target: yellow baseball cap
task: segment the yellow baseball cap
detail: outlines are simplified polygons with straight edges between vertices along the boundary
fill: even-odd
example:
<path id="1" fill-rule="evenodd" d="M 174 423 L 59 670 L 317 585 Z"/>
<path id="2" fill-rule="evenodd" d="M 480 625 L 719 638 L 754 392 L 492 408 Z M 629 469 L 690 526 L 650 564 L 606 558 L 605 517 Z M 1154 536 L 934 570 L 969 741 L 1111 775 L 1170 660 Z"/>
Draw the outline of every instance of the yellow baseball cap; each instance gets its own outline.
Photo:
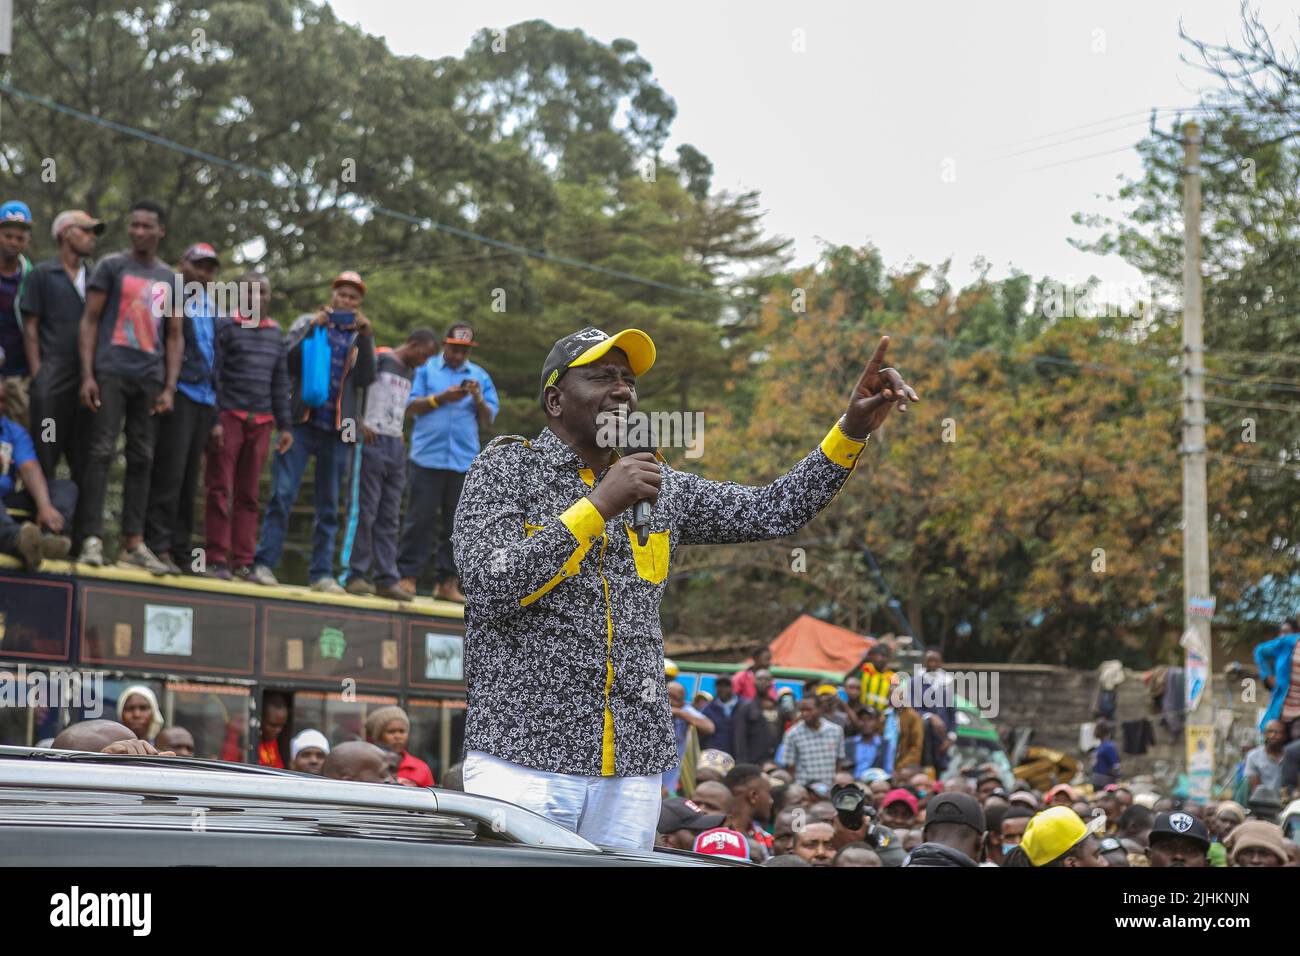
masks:
<path id="1" fill-rule="evenodd" d="M 589 327 L 564 337 L 554 344 L 544 364 L 541 377 L 541 394 L 548 387 L 555 384 L 570 368 L 591 364 L 616 347 L 627 355 L 630 369 L 634 375 L 639 376 L 650 370 L 657 358 L 654 343 L 644 331 L 629 328 L 612 336 L 597 328 Z"/>
<path id="2" fill-rule="evenodd" d="M 1020 845 L 1034 867 L 1040 867 L 1060 857 L 1089 836 L 1097 833 L 1105 827 L 1107 819 L 1103 816 L 1093 817 L 1085 823 L 1069 806 L 1057 806 L 1043 811 L 1032 817 L 1025 830 Z"/>

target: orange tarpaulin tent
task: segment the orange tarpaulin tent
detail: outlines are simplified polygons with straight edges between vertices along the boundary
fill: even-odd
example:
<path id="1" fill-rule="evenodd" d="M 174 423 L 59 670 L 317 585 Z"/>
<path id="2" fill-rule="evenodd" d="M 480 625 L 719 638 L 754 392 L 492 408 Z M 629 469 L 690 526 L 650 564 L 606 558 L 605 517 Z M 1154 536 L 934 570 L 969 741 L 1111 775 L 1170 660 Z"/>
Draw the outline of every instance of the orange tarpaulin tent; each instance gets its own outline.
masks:
<path id="1" fill-rule="evenodd" d="M 830 624 L 805 614 L 796 619 L 769 645 L 774 666 L 831 671 L 843 673 L 855 667 L 874 641 L 847 629 Z"/>

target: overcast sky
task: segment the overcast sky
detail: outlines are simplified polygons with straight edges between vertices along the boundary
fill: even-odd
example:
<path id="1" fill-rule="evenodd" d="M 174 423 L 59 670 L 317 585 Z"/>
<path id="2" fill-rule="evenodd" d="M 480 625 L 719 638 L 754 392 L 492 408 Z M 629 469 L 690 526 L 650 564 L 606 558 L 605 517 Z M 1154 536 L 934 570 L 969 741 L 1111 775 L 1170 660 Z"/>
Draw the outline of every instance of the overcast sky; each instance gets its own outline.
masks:
<path id="1" fill-rule="evenodd" d="M 682 142 L 692 143 L 714 161 L 716 188 L 761 190 L 770 231 L 794 238 L 799 263 L 816 257 L 821 242 L 878 245 L 890 266 L 952 258 L 955 279 L 968 279 L 975 256 L 985 256 L 1000 277 L 1013 265 L 1037 277 L 1098 276 L 1107 282 L 1132 283 L 1138 276 L 1122 262 L 1075 251 L 1066 239 L 1090 234 L 1070 221 L 1072 213 L 1119 211 L 1104 198 L 1140 168 L 1133 146 L 1145 132 L 1149 109 L 1193 106 L 1213 77 L 1179 59 L 1195 52 L 1177 36 L 1180 17 L 1190 35 L 1215 42 L 1240 38 L 1238 0 L 1091 0 L 1087 3 L 935 0 L 866 3 L 756 0 L 632 3 L 561 0 L 481 0 L 463 5 L 409 0 L 338 0 L 332 4 L 339 17 L 387 40 L 394 52 L 432 57 L 462 54 L 475 31 L 536 18 L 581 30 L 604 42 L 623 37 L 634 41 L 678 109 L 667 156 Z M 1282 49 L 1297 41 L 1297 0 L 1262 0 L 1257 4 Z"/>

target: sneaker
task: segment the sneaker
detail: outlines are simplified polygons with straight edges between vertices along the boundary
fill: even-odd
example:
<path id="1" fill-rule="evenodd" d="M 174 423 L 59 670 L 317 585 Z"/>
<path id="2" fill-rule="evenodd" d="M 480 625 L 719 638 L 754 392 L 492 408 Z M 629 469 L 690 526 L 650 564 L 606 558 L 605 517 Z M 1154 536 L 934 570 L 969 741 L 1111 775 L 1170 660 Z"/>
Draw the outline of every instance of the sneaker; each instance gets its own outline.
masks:
<path id="1" fill-rule="evenodd" d="M 52 534 L 42 536 L 41 549 L 43 557 L 48 560 L 61 560 L 66 558 L 71 551 L 72 543 L 70 538 L 64 535 L 57 535 Z"/>
<path id="2" fill-rule="evenodd" d="M 103 542 L 99 537 L 92 536 L 85 539 L 77 562 L 100 568 L 104 565 Z"/>
<path id="3" fill-rule="evenodd" d="M 144 569 L 157 576 L 161 576 L 170 573 L 167 567 L 143 542 L 134 549 L 127 551 L 123 551 L 118 560 L 119 565 Z"/>
<path id="4" fill-rule="evenodd" d="M 437 599 L 464 604 L 466 601 L 465 595 L 460 591 L 458 579 L 454 578 L 438 583 L 433 596 Z"/>
<path id="5" fill-rule="evenodd" d="M 343 594 L 347 593 L 343 587 L 339 585 L 336 579 L 332 577 L 325 576 L 312 581 L 310 585 L 311 590 L 331 594 Z"/>
<path id="6" fill-rule="evenodd" d="M 40 527 L 31 522 L 24 522 L 20 527 L 17 538 L 17 549 L 28 570 L 35 571 L 39 569 L 44 559 L 42 549 L 42 533 Z"/>
<path id="7" fill-rule="evenodd" d="M 397 586 L 409 594 L 413 597 L 417 594 L 417 582 L 415 578 L 403 578 L 398 582 Z"/>
<path id="8" fill-rule="evenodd" d="M 252 569 L 248 566 L 238 566 L 233 568 L 232 573 L 233 579 L 239 581 L 249 583 L 256 583 L 252 575 Z"/>
<path id="9" fill-rule="evenodd" d="M 179 575 L 183 573 L 181 569 L 175 562 L 169 553 L 163 553 L 157 557 L 161 564 L 165 566 L 167 570 L 166 574 Z"/>
<path id="10" fill-rule="evenodd" d="M 215 565 L 206 571 L 206 576 L 212 578 L 225 581 L 231 581 L 233 576 L 229 568 L 224 565 Z"/>
<path id="11" fill-rule="evenodd" d="M 351 577 L 348 582 L 345 588 L 346 592 L 350 594 L 365 596 L 373 595 L 377 592 L 375 586 L 365 579 L 360 577 Z"/>
<path id="12" fill-rule="evenodd" d="M 397 584 L 390 584 L 377 587 L 375 592 L 378 596 L 402 602 L 411 602 L 414 598 L 413 594 Z"/>
<path id="13" fill-rule="evenodd" d="M 269 567 L 259 564 L 255 564 L 247 573 L 246 579 L 258 584 L 268 586 L 276 586 L 280 584 Z"/>

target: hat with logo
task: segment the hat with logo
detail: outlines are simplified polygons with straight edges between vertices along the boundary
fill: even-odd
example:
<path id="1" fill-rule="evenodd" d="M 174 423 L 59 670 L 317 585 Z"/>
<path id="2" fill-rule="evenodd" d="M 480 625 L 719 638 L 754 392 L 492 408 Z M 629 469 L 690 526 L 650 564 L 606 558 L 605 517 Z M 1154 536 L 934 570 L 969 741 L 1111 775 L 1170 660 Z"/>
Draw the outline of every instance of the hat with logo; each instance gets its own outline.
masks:
<path id="1" fill-rule="evenodd" d="M 443 344 L 458 345 L 469 347 L 478 347 L 479 343 L 474 340 L 474 329 L 468 322 L 458 321 L 449 327 Z"/>
<path id="2" fill-rule="evenodd" d="M 220 260 L 214 248 L 209 243 L 195 243 L 187 249 L 183 256 L 184 259 L 192 262 L 207 261 L 211 261 L 220 266 Z"/>
<path id="3" fill-rule="evenodd" d="M 698 804 L 687 798 L 672 798 L 663 801 L 657 829 L 659 833 L 670 833 L 683 829 L 697 833 L 722 826 L 726 818 L 725 814 L 705 812 Z"/>
<path id="4" fill-rule="evenodd" d="M 332 282 L 332 288 L 336 288 L 347 283 L 356 286 L 364 295 L 366 291 L 366 287 L 364 282 L 358 272 L 351 270 L 345 270 L 338 275 Z"/>
<path id="5" fill-rule="evenodd" d="M 883 867 L 896 867 L 901 866 L 906 856 L 902 843 L 893 830 L 883 826 L 874 826 L 874 840 L 867 841 L 873 844 L 875 851 L 881 860 Z"/>
<path id="6" fill-rule="evenodd" d="M 1069 806 L 1056 806 L 1043 811 L 1031 818 L 1024 832 L 1020 846 L 1034 867 L 1040 867 L 1060 857 L 1091 835 L 1095 835 L 1104 829 L 1107 820 L 1104 816 L 1094 817 L 1085 823 Z"/>
<path id="7" fill-rule="evenodd" d="M 17 200 L 9 200 L 0 205 L 0 225 L 17 225 L 24 226 L 30 229 L 33 223 L 33 218 L 29 207 L 24 202 Z"/>
<path id="8" fill-rule="evenodd" d="M 57 241 L 61 236 L 64 230 L 70 227 L 78 227 L 91 230 L 95 235 L 101 235 L 105 229 L 105 225 L 103 221 L 92 217 L 86 212 L 82 210 L 66 210 L 59 213 L 53 221 L 51 229 L 52 238 Z"/>
<path id="9" fill-rule="evenodd" d="M 724 776 L 734 769 L 736 762 L 732 756 L 724 751 L 716 749 L 707 749 L 700 754 L 697 764 L 697 769 L 708 769 L 716 771 Z"/>
<path id="10" fill-rule="evenodd" d="M 936 823 L 956 823 L 966 825 L 980 834 L 986 832 L 987 827 L 984 813 L 978 801 L 972 796 L 965 793 L 956 792 L 940 794 L 929 801 L 926 810 L 925 828 Z"/>
<path id="11" fill-rule="evenodd" d="M 541 394 L 548 387 L 557 383 L 571 368 L 593 363 L 615 348 L 622 350 L 627 356 L 633 375 L 642 375 L 653 366 L 656 355 L 655 345 L 647 334 L 637 329 L 628 329 L 611 336 L 599 329 L 589 327 L 564 337 L 555 343 L 545 361 L 541 377 Z"/>
<path id="12" fill-rule="evenodd" d="M 750 859 L 748 841 L 740 831 L 724 827 L 717 827 L 701 832 L 696 838 L 693 851 L 700 854 L 745 861 Z"/>
<path id="13" fill-rule="evenodd" d="M 1168 811 L 1157 815 L 1149 836 L 1149 844 L 1154 845 L 1161 840 L 1167 838 L 1186 837 L 1208 848 L 1211 842 L 1207 828 L 1199 819 L 1183 811 Z"/>

